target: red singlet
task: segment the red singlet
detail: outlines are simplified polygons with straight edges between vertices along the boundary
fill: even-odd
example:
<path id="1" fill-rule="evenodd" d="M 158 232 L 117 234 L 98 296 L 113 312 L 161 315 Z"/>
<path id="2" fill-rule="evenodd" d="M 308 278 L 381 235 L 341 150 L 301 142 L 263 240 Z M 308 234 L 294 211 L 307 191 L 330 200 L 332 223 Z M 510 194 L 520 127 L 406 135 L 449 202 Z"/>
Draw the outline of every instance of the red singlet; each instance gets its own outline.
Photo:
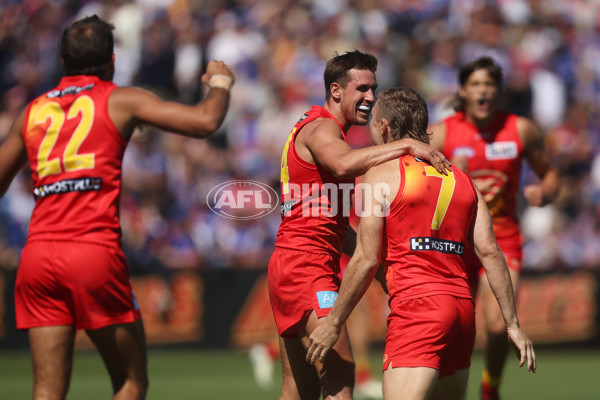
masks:
<path id="1" fill-rule="evenodd" d="M 119 220 L 119 204 L 122 158 L 127 144 L 114 125 L 108 113 L 108 98 L 116 86 L 95 76 L 67 76 L 62 79 L 58 86 L 33 100 L 28 107 L 23 130 L 23 138 L 27 151 L 34 186 L 35 206 L 30 223 L 27 241 L 22 254 L 17 275 L 15 301 L 18 328 L 72 324 L 81 329 L 97 329 L 108 325 L 133 322 L 141 317 L 129 283 L 129 274 L 121 247 L 121 232 Z"/>
<path id="2" fill-rule="evenodd" d="M 294 126 L 285 145 L 282 156 L 281 169 L 282 220 L 277 235 L 275 247 L 321 253 L 334 253 L 339 255 L 341 247 L 348 225 L 348 217 L 351 204 L 351 197 L 354 186 L 354 180 L 339 181 L 327 169 L 302 160 L 295 150 L 295 140 L 298 134 L 307 123 L 319 118 L 329 118 L 335 120 L 338 124 L 344 140 L 347 138 L 343 128 L 327 110 L 319 106 L 313 106 Z"/>
<path id="3" fill-rule="evenodd" d="M 121 161 L 127 144 L 115 127 L 108 114 L 108 97 L 116 86 L 111 82 L 104 81 L 92 76 L 68 76 L 63 78 L 57 87 L 32 101 L 27 111 L 23 134 L 32 173 L 36 202 L 29 228 L 28 240 L 71 240 L 105 244 L 112 246 L 120 239 L 121 233 L 119 221 L 119 199 L 121 180 Z"/>
<path id="4" fill-rule="evenodd" d="M 282 219 L 277 235 L 274 252 L 270 260 L 268 269 L 269 291 L 271 303 L 280 337 L 297 337 L 300 322 L 314 309 L 318 317 L 327 316 L 337 296 L 342 275 L 339 263 L 342 244 L 348 227 L 348 217 L 354 184 L 354 180 L 340 181 L 324 168 L 302 160 L 295 150 L 295 140 L 301 130 L 306 124 L 319 118 L 330 118 L 337 122 L 344 140 L 346 136 L 343 128 L 328 111 L 319 106 L 313 106 L 293 127 L 282 154 L 281 171 Z"/>
<path id="5" fill-rule="evenodd" d="M 456 168 L 447 175 L 442 175 L 430 165 L 411 156 L 402 156 L 399 161 L 401 182 L 397 196 L 390 205 L 390 214 L 385 218 L 384 255 L 386 266 L 390 303 L 438 294 L 448 294 L 453 296 L 470 298 L 471 294 L 467 283 L 465 266 L 462 257 L 473 217 L 476 211 L 476 192 L 472 182 L 466 174 Z"/>
<path id="6" fill-rule="evenodd" d="M 467 280 L 466 267 L 462 259 L 477 204 L 477 195 L 471 179 L 456 167 L 446 175 L 441 174 L 432 166 L 411 156 L 404 156 L 399 159 L 400 181 L 398 193 L 390 206 L 390 214 L 385 218 L 384 261 L 387 268 L 386 278 L 390 297 L 390 310 L 383 367 L 429 367 L 438 369 L 440 378 L 469 367 L 475 336 L 474 306 Z"/>
<path id="7" fill-rule="evenodd" d="M 442 152 L 449 159 L 459 155 L 468 157 L 467 171 L 481 192 L 488 205 L 493 221 L 493 229 L 499 245 L 507 259 L 510 268 L 520 272 L 521 266 L 523 241 L 517 217 L 516 204 L 522 163 L 523 149 L 517 126 L 518 116 L 497 110 L 494 120 L 488 128 L 480 129 L 466 119 L 464 113 L 460 112 L 444 120 L 446 127 L 446 137 Z M 473 254 L 467 254 L 468 259 L 472 260 L 474 267 L 473 271 L 480 275 L 484 273 L 483 268 Z M 469 272 L 473 269 L 469 266 Z"/>

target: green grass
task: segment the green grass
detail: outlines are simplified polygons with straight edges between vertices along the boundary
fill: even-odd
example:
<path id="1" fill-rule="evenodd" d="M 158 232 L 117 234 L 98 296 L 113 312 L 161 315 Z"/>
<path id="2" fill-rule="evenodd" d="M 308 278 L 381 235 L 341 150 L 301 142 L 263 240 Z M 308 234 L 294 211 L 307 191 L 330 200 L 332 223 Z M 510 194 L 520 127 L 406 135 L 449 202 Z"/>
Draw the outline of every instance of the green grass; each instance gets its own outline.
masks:
<path id="1" fill-rule="evenodd" d="M 170 399 L 186 400 L 191 399 L 242 399 L 249 400 L 276 399 L 280 390 L 277 384 L 270 390 L 262 390 L 254 382 L 249 361 L 246 354 L 228 351 L 189 349 L 151 349 L 149 355 L 150 360 L 149 371 L 151 383 L 147 400 Z M 505 383 L 501 393 L 504 399 L 551 400 L 600 400 L 600 349 L 537 349 L 538 371 L 535 375 L 519 369 L 516 358 L 511 357 L 506 370 Z M 74 371 L 68 399 L 104 400 L 111 398 L 110 382 L 99 357 L 94 351 L 77 351 L 75 359 Z M 0 352 L 0 390 L 2 399 L 17 400 L 31 398 L 31 367 L 28 353 L 24 351 L 5 351 Z M 481 352 L 476 352 L 473 358 L 472 377 L 470 381 L 467 400 L 477 400 L 478 379 L 482 365 Z M 377 375 L 381 375 L 379 369 L 380 349 L 374 349 L 372 362 Z M 280 378 L 280 369 L 276 368 L 276 384 Z"/>
<path id="2" fill-rule="evenodd" d="M 536 375 L 526 371 L 525 367 L 519 368 L 516 356 L 510 355 L 506 365 L 504 383 L 500 392 L 502 399 L 553 400 L 600 400 L 600 348 L 570 350 L 566 349 L 556 350 L 540 348 L 536 348 L 537 370 Z M 480 352 L 476 352 L 472 361 L 467 400 L 478 400 L 478 389 L 483 360 Z"/>

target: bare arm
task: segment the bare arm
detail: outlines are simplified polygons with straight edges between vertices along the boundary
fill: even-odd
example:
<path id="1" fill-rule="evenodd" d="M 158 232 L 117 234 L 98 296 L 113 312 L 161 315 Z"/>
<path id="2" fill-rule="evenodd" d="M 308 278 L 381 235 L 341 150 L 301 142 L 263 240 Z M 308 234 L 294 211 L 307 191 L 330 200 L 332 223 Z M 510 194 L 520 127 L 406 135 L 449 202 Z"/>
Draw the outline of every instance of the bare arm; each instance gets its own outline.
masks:
<path id="1" fill-rule="evenodd" d="M 471 232 L 470 232 L 475 251 L 482 263 L 491 288 L 498 302 L 507 330 L 510 339 L 516 350 L 522 367 L 526 362 L 528 371 L 536 372 L 536 359 L 532 343 L 520 326 L 517 316 L 515 298 L 509 271 L 504 257 L 497 243 L 492 227 L 492 222 L 488 207 L 481 193 L 476 188 L 478 197 L 477 211 Z"/>
<path id="2" fill-rule="evenodd" d="M 209 85 L 210 89 L 204 100 L 194 105 L 188 105 L 180 103 L 164 101 L 155 95 L 143 89 L 132 87 L 124 87 L 115 89 L 109 100 L 109 111 L 111 118 L 124 137 L 128 138 L 138 124 L 149 124 L 164 130 L 192 137 L 205 137 L 216 131 L 224 120 L 228 109 L 230 97 L 230 88 L 234 81 L 234 74 L 226 64 L 212 60 L 208 64 L 206 73 L 201 78 L 202 82 Z"/>
<path id="3" fill-rule="evenodd" d="M 25 115 L 25 108 L 17 117 L 13 123 L 7 138 L 0 146 L 0 197 L 5 194 L 13 179 L 18 172 L 27 162 L 27 152 L 22 137 L 22 133 Z"/>
<path id="4" fill-rule="evenodd" d="M 550 202 L 555 196 L 558 190 L 560 182 L 558 172 L 552 165 L 545 148 L 542 135 L 538 128 L 529 120 L 521 117 L 518 122 L 518 129 L 524 148 L 524 155 L 529 164 L 540 180 L 540 184 L 532 184 L 524 188 L 524 195 L 530 205 L 535 206 L 542 206 Z"/>
<path id="5" fill-rule="evenodd" d="M 330 119 L 318 119 L 306 125 L 298 135 L 296 143 L 296 149 L 298 153 L 305 161 L 320 165 L 326 168 L 339 179 L 353 178 L 362 175 L 372 167 L 393 159 L 405 154 L 409 154 L 427 160 L 441 173 L 446 174 L 446 169 L 451 169 L 450 164 L 442 154 L 431 146 L 413 139 L 404 139 L 380 145 L 357 149 L 353 149 L 342 139 L 340 129 L 336 122 Z"/>
<path id="6" fill-rule="evenodd" d="M 379 258 L 383 225 L 383 217 L 378 208 L 372 209 L 361 218 L 359 224 L 356 250 L 350 260 L 343 278 L 338 297 L 324 322 L 315 328 L 309 338 L 306 360 L 313 364 L 318 359 L 322 362 L 337 340 L 341 330 L 351 312 L 367 290 L 378 268 L 380 262 Z M 380 208 L 381 203 L 377 202 L 374 196 L 370 196 L 363 204 Z M 365 176 L 364 182 L 374 184 L 372 174 L 370 170 Z"/>

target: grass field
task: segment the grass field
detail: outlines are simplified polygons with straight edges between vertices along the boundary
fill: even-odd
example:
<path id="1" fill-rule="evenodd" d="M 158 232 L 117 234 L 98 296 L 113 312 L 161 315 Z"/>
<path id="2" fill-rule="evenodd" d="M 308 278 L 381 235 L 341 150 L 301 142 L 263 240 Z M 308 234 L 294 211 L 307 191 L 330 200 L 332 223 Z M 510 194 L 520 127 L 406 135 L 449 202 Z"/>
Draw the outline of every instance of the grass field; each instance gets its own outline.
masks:
<path id="1" fill-rule="evenodd" d="M 248 400 L 277 399 L 279 386 L 275 385 L 271 390 L 262 390 L 255 384 L 247 355 L 242 353 L 191 349 L 151 349 L 149 371 L 151 383 L 147 400 L 186 400 L 209 399 L 213 400 L 240 399 Z M 552 400 L 600 400 L 600 348 L 576 349 L 542 349 L 537 349 L 538 372 L 534 375 L 518 368 L 516 358 L 511 358 L 507 370 L 505 386 L 502 391 L 503 399 Z M 105 400 L 111 397 L 108 377 L 98 355 L 92 351 L 77 351 L 73 376 L 68 399 Z M 28 353 L 24 351 L 5 351 L 0 352 L 0 398 L 7 400 L 31 399 L 31 367 Z M 472 373 L 467 400 L 478 400 L 477 394 L 478 378 L 482 361 L 480 352 L 476 352 L 473 358 Z M 379 372 L 379 349 L 375 349 L 372 363 Z M 279 382 L 280 370 L 276 369 L 276 382 Z"/>

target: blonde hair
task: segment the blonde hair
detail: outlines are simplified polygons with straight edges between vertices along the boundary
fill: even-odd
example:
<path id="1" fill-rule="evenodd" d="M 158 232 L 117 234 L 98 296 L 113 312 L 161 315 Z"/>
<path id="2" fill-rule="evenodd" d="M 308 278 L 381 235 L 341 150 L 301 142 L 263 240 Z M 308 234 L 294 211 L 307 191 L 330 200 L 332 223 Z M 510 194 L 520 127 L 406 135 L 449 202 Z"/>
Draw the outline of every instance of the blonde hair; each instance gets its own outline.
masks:
<path id="1" fill-rule="evenodd" d="M 377 119 L 387 119 L 391 129 L 391 140 L 397 140 L 405 138 L 412 138 L 423 142 L 429 144 L 430 139 L 430 135 L 426 132 L 428 124 L 428 108 L 426 102 L 417 92 L 410 88 L 404 86 L 400 86 L 381 91 L 378 95 L 377 103 L 378 107 Z"/>

